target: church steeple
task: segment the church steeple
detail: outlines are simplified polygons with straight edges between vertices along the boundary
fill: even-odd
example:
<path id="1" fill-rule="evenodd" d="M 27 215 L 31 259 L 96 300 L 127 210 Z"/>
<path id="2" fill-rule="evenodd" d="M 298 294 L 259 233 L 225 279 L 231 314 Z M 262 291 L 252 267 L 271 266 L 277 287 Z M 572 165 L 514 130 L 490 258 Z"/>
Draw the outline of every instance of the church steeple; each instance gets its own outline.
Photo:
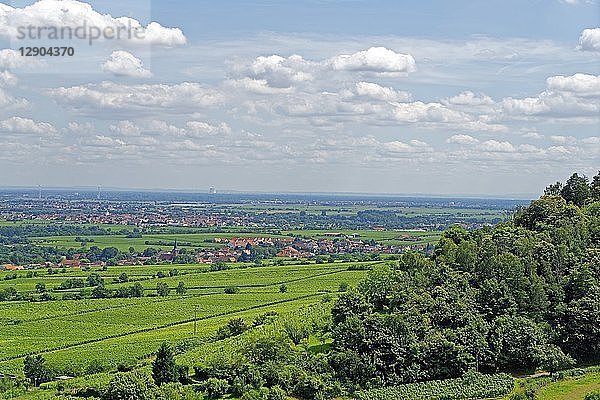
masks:
<path id="1" fill-rule="evenodd" d="M 178 255 L 177 240 L 175 239 L 174 245 L 173 249 L 171 253 L 172 255 L 172 259 L 175 259 L 177 256 Z"/>

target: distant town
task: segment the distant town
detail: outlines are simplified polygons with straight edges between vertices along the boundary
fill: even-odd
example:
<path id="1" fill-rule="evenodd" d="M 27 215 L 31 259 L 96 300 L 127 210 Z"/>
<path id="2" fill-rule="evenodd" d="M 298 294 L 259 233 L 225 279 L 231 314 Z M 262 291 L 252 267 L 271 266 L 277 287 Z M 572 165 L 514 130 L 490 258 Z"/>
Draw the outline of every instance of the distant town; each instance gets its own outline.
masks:
<path id="1" fill-rule="evenodd" d="M 443 230 L 455 224 L 469 230 L 492 226 L 508 218 L 512 210 L 526 202 L 515 200 L 370 197 L 331 195 L 242 195 L 222 194 L 211 188 L 208 193 L 91 192 L 26 190 L 0 191 L 0 268 L 6 270 L 45 268 L 99 268 L 112 265 L 207 264 L 246 262 L 258 263 L 268 259 L 298 259 L 323 261 L 374 259 L 398 255 L 408 251 L 430 253 Z"/>

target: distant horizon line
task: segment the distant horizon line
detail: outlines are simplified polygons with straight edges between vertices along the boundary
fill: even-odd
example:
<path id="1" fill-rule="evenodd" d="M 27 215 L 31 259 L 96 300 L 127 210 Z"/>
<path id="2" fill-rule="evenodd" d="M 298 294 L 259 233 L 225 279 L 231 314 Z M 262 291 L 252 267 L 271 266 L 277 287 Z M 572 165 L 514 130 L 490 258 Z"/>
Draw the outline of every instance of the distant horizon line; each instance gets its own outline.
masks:
<path id="1" fill-rule="evenodd" d="M 400 193 L 378 192 L 349 192 L 340 191 L 334 192 L 312 191 L 298 191 L 248 190 L 220 189 L 216 188 L 216 192 L 211 194 L 209 190 L 194 189 L 190 188 L 181 189 L 167 188 L 127 188 L 110 186 L 22 186 L 8 185 L 10 186 L 0 186 L 0 191 L 7 190 L 29 190 L 36 191 L 40 190 L 73 191 L 84 191 L 97 192 L 99 187 L 102 192 L 124 192 L 167 193 L 203 194 L 212 195 L 226 194 L 243 195 L 287 195 L 350 196 L 404 197 L 438 198 L 481 199 L 516 200 L 533 200 L 539 197 L 541 194 L 527 193 L 485 194 L 445 193 L 441 194 L 425 193 Z"/>

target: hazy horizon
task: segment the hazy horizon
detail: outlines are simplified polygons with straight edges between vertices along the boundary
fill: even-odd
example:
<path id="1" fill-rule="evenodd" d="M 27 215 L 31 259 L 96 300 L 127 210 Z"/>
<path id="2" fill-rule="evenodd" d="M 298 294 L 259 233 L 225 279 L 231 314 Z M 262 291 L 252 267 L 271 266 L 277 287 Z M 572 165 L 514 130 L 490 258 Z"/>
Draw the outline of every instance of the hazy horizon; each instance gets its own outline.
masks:
<path id="1" fill-rule="evenodd" d="M 304 195 L 327 196 L 389 197 L 404 198 L 476 199 L 522 200 L 533 200 L 539 197 L 542 193 L 512 193 L 493 195 L 482 193 L 478 194 L 452 193 L 404 193 L 400 192 L 396 193 L 390 192 L 341 192 L 333 191 L 329 192 L 309 191 L 291 191 L 279 190 L 268 191 L 240 190 L 224 188 L 220 189 L 212 187 L 204 189 L 202 188 L 162 188 L 158 187 L 154 188 L 134 187 L 109 187 L 101 187 L 101 193 L 120 192 L 145 193 L 175 193 L 198 194 L 211 194 L 209 189 L 216 189 L 215 195 L 223 194 L 232 195 Z M 45 186 L 41 187 L 42 193 L 49 191 L 68 192 L 82 191 L 89 193 L 97 193 L 99 187 L 89 186 Z M 0 192 L 13 190 L 39 193 L 40 187 L 36 186 L 20 186 L 0 186 Z"/>

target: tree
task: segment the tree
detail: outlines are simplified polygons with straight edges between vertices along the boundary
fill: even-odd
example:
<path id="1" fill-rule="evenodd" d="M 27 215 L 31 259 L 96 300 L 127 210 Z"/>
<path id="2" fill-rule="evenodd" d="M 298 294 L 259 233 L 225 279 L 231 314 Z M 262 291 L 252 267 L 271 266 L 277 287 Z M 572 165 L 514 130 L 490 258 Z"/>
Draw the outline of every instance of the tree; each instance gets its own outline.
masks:
<path id="1" fill-rule="evenodd" d="M 38 293 L 44 293 L 46 291 L 46 287 L 45 283 L 41 282 L 40 282 L 36 284 L 35 288 Z"/>
<path id="2" fill-rule="evenodd" d="M 496 320 L 492 342 L 494 351 L 497 361 L 499 367 L 505 369 L 514 369 L 514 368 L 527 370 L 534 369 L 538 363 L 538 352 L 539 346 L 544 346 L 546 339 L 542 330 L 536 323 L 525 317 L 515 316 L 503 316 Z"/>
<path id="3" fill-rule="evenodd" d="M 187 290 L 185 287 L 185 283 L 182 281 L 180 281 L 176 289 L 176 293 L 180 295 L 181 295 L 185 294 Z"/>
<path id="4" fill-rule="evenodd" d="M 557 371 L 570 368 L 575 365 L 575 360 L 571 357 L 563 352 L 558 346 L 550 344 L 546 344 L 548 345 L 542 346 L 538 349 L 538 366 L 547 371 L 552 375 Z"/>
<path id="5" fill-rule="evenodd" d="M 103 284 L 101 284 L 93 288 L 91 293 L 92 297 L 96 299 L 109 297 L 109 291 L 105 288 Z"/>
<path id="6" fill-rule="evenodd" d="M 92 273 L 94 274 L 90 274 L 87 278 L 87 286 L 94 287 L 92 286 L 97 286 L 103 284 L 104 282 L 103 278 L 98 274 L 96 273 Z"/>
<path id="7" fill-rule="evenodd" d="M 138 370 L 136 370 L 129 372 L 115 374 L 109 383 L 106 391 L 103 397 L 107 400 L 154 400 L 155 398 L 154 393 L 156 386 L 149 375 Z"/>
<path id="8" fill-rule="evenodd" d="M 558 331 L 561 348 L 581 361 L 585 360 L 597 358 L 600 353 L 600 324 L 597 323 L 600 319 L 600 287 L 594 286 L 590 292 L 586 296 L 572 301 L 565 306 L 561 305 L 555 324 L 559 327 Z"/>
<path id="9" fill-rule="evenodd" d="M 143 292 L 144 290 L 142 285 L 138 282 L 136 282 L 130 289 L 130 296 L 133 297 L 141 297 L 143 296 Z"/>
<path id="10" fill-rule="evenodd" d="M 206 393 L 209 399 L 215 399 L 219 398 L 224 395 L 230 390 L 230 386 L 227 380 L 215 378 L 210 378 L 202 383 L 201 387 Z"/>
<path id="11" fill-rule="evenodd" d="M 118 279 L 120 283 L 128 282 L 129 280 L 128 275 L 124 272 L 119 275 Z"/>
<path id="12" fill-rule="evenodd" d="M 156 384 L 161 385 L 166 383 L 178 381 L 179 373 L 175 362 L 172 348 L 165 342 L 163 342 L 158 350 L 156 357 L 152 365 L 152 375 Z"/>
<path id="13" fill-rule="evenodd" d="M 543 193 L 546 195 L 550 195 L 554 196 L 561 195 L 561 192 L 563 188 L 563 186 L 561 182 L 557 182 L 548 186 L 547 186 Z"/>
<path id="14" fill-rule="evenodd" d="M 369 313 L 371 309 L 370 304 L 367 303 L 363 295 L 355 290 L 351 290 L 340 295 L 332 309 L 333 322 L 337 324 L 341 323 L 352 316 L 363 316 Z"/>
<path id="15" fill-rule="evenodd" d="M 224 293 L 227 294 L 236 294 L 240 292 L 240 291 L 239 287 L 235 286 L 228 286 L 224 289 Z"/>
<path id="16" fill-rule="evenodd" d="M 286 293 L 288 289 L 287 286 L 288 285 L 282 284 L 279 288 L 280 293 Z"/>
<path id="17" fill-rule="evenodd" d="M 347 282 L 341 282 L 338 289 L 339 292 L 347 292 L 349 288 L 349 286 Z"/>
<path id="18" fill-rule="evenodd" d="M 566 201 L 574 204 L 581 207 L 585 204 L 586 200 L 590 197 L 590 187 L 588 184 L 588 178 L 584 176 L 580 176 L 575 172 L 567 181 L 561 191 L 561 195 Z"/>
<path id="19" fill-rule="evenodd" d="M 38 386 L 43 383 L 47 382 L 51 380 L 51 375 L 50 371 L 45 364 L 45 360 L 43 356 L 39 355 L 33 356 L 27 355 L 24 361 L 24 373 L 25 377 L 29 379 L 34 386 Z"/>
<path id="20" fill-rule="evenodd" d="M 600 170 L 597 175 L 594 176 L 591 183 L 590 184 L 590 193 L 593 200 L 594 201 L 600 201 Z"/>
<path id="21" fill-rule="evenodd" d="M 170 289 L 167 283 L 161 282 L 162 283 L 157 283 L 157 294 L 162 297 L 165 297 L 169 295 Z"/>
<path id="22" fill-rule="evenodd" d="M 114 247 L 108 247 L 103 249 L 100 255 L 100 259 L 104 261 L 106 261 L 110 259 L 116 258 L 119 253 L 118 249 Z"/>

